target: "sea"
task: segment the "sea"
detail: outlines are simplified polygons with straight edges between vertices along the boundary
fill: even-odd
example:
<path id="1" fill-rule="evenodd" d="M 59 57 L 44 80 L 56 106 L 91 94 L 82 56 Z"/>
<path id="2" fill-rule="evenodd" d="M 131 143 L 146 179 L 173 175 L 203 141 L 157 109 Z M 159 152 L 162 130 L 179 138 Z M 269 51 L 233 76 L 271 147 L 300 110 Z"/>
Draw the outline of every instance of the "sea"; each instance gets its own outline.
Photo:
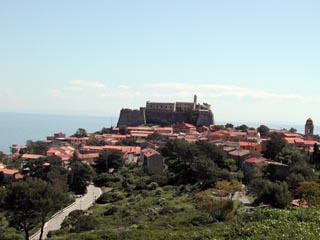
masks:
<path id="1" fill-rule="evenodd" d="M 20 113 L 0 113 L 0 150 L 6 154 L 10 153 L 10 148 L 12 144 L 25 145 L 27 140 L 37 141 L 38 140 L 45 140 L 49 136 L 53 136 L 54 133 L 59 132 L 63 132 L 68 135 L 74 134 L 78 128 L 84 128 L 89 133 L 98 131 L 105 127 L 115 126 L 117 123 L 117 117 L 103 116 L 77 116 L 55 115 L 38 114 Z"/>
<path id="2" fill-rule="evenodd" d="M 104 127 L 116 126 L 119 117 L 111 116 L 77 116 L 55 115 L 20 113 L 0 113 L 0 151 L 9 154 L 11 144 L 24 145 L 28 139 L 33 141 L 44 140 L 49 136 L 53 136 L 54 133 L 59 132 L 63 132 L 68 135 L 74 134 L 78 128 L 84 128 L 89 133 L 95 132 L 100 130 Z M 296 129 L 300 133 L 304 133 L 304 122 L 300 124 L 274 123 L 258 123 L 242 121 L 243 122 L 237 121 L 234 122 L 230 121 L 217 121 L 216 124 L 221 124 L 232 123 L 235 127 L 244 124 L 250 127 L 257 127 L 263 124 L 272 129 L 289 129 L 292 127 Z M 320 134 L 320 126 L 315 126 L 314 134 Z"/>

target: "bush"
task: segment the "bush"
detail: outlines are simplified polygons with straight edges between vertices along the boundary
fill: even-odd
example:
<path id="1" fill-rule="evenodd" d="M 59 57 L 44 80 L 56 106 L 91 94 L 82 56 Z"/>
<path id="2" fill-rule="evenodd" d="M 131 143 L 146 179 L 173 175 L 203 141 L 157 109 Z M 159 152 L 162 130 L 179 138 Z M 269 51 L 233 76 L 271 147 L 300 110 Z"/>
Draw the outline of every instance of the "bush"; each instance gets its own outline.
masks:
<path id="1" fill-rule="evenodd" d="M 105 186 L 109 182 L 119 182 L 121 180 L 119 176 L 116 176 L 112 174 L 107 173 L 103 173 L 99 175 L 94 178 L 93 181 L 95 185 L 100 187 Z"/>
<path id="2" fill-rule="evenodd" d="M 135 190 L 140 190 L 147 189 L 147 185 L 145 181 L 141 180 L 137 182 L 136 185 Z"/>
<path id="3" fill-rule="evenodd" d="M 112 215 L 118 211 L 117 207 L 113 206 L 112 206 L 106 210 L 103 214 L 103 216 L 107 216 Z"/>
<path id="4" fill-rule="evenodd" d="M 71 212 L 70 213 L 68 216 L 70 218 L 77 218 L 84 214 L 84 211 L 82 210 L 75 210 Z"/>
<path id="5" fill-rule="evenodd" d="M 151 176 L 149 180 L 150 184 L 152 182 L 158 183 L 157 184 L 162 187 L 168 184 L 168 177 L 164 175 L 161 175 L 158 174 Z"/>
<path id="6" fill-rule="evenodd" d="M 148 190 L 156 190 L 158 187 L 158 183 L 154 182 L 152 182 L 147 186 L 148 188 Z"/>
<path id="7" fill-rule="evenodd" d="M 208 224 L 212 223 L 212 218 L 209 214 L 205 213 L 202 214 L 194 217 L 193 218 L 191 221 L 191 224 L 195 226 L 207 225 Z"/>
<path id="8" fill-rule="evenodd" d="M 118 193 L 116 192 L 106 192 L 104 193 L 98 198 L 96 202 L 99 204 L 103 204 L 115 202 L 120 200 L 124 198 Z"/>
<path id="9" fill-rule="evenodd" d="M 84 216 L 80 216 L 78 220 L 71 230 L 71 232 L 75 232 L 76 233 L 93 230 L 97 227 L 98 222 L 93 216 L 89 216 L 83 215 Z"/>

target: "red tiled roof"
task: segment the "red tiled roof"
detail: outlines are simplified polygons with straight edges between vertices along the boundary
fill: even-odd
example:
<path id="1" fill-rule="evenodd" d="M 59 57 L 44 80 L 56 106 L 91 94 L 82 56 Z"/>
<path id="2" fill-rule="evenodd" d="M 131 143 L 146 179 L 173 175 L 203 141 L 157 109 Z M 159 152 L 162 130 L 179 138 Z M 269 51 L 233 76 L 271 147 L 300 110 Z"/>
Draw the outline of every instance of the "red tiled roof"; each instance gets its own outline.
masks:
<path id="1" fill-rule="evenodd" d="M 8 169 L 3 168 L 5 169 L 0 169 L 0 173 L 1 172 L 5 175 L 13 175 L 20 172 L 18 171 L 20 170 Z"/>
<path id="2" fill-rule="evenodd" d="M 87 154 L 78 154 L 77 157 L 82 160 L 85 159 L 92 159 L 97 158 L 99 157 L 99 153 L 89 153 Z"/>
<path id="3" fill-rule="evenodd" d="M 282 133 L 282 135 L 286 138 L 301 138 L 303 137 L 299 134 L 293 133 Z"/>
<path id="4" fill-rule="evenodd" d="M 195 126 L 191 124 L 187 123 L 179 123 L 174 125 L 173 124 L 173 128 L 178 128 L 182 127 L 192 129 L 190 128 L 195 128 Z"/>
<path id="5" fill-rule="evenodd" d="M 304 142 L 305 145 L 313 145 L 318 142 L 315 141 L 307 140 L 306 140 Z"/>
<path id="6" fill-rule="evenodd" d="M 231 132 L 230 136 L 235 137 L 241 136 L 242 137 L 247 135 L 247 133 L 243 132 Z"/>
<path id="7" fill-rule="evenodd" d="M 295 140 L 292 138 L 285 138 L 285 140 L 286 140 L 288 144 L 294 145 L 295 144 Z"/>
<path id="8" fill-rule="evenodd" d="M 23 153 L 22 158 L 29 159 L 38 159 L 46 156 L 34 154 L 24 154 Z"/>
<path id="9" fill-rule="evenodd" d="M 251 158 L 245 160 L 245 162 L 249 163 L 253 163 L 257 161 L 259 159 L 255 157 L 251 157 Z"/>
<path id="10" fill-rule="evenodd" d="M 259 145 L 259 144 L 251 142 L 238 142 L 239 146 L 243 147 L 250 146 L 255 146 Z"/>
<path id="11" fill-rule="evenodd" d="M 146 148 L 142 150 L 144 156 L 149 157 L 153 156 L 154 155 L 159 155 L 160 153 L 155 150 L 151 148 Z"/>

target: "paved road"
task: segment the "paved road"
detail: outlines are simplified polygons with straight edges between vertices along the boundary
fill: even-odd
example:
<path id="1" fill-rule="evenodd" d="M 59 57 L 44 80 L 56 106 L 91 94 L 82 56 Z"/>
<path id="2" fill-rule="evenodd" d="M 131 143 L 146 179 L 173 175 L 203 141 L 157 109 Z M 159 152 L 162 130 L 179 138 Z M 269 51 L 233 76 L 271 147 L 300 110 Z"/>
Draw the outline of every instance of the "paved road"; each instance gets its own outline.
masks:
<path id="1" fill-rule="evenodd" d="M 57 230 L 61 228 L 61 224 L 65 218 L 65 217 L 69 215 L 69 213 L 75 210 L 85 210 L 92 206 L 95 201 L 102 193 L 101 189 L 92 185 L 89 185 L 87 189 L 87 194 L 80 198 L 77 198 L 75 202 L 64 209 L 55 214 L 50 220 L 46 222 L 42 239 L 46 239 L 47 235 L 49 231 Z M 29 238 L 31 239 L 29 240 L 38 240 L 40 236 L 40 231 L 39 231 Z"/>

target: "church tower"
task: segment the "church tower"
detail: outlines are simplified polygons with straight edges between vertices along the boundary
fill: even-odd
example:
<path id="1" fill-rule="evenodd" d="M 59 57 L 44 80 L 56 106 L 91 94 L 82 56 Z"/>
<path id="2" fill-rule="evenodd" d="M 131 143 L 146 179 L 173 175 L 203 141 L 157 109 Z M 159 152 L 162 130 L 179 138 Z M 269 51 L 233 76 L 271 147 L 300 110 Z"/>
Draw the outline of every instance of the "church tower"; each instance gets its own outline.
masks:
<path id="1" fill-rule="evenodd" d="M 313 122 L 311 118 L 308 118 L 305 125 L 305 139 L 308 140 L 313 140 L 313 135 L 314 127 Z"/>

